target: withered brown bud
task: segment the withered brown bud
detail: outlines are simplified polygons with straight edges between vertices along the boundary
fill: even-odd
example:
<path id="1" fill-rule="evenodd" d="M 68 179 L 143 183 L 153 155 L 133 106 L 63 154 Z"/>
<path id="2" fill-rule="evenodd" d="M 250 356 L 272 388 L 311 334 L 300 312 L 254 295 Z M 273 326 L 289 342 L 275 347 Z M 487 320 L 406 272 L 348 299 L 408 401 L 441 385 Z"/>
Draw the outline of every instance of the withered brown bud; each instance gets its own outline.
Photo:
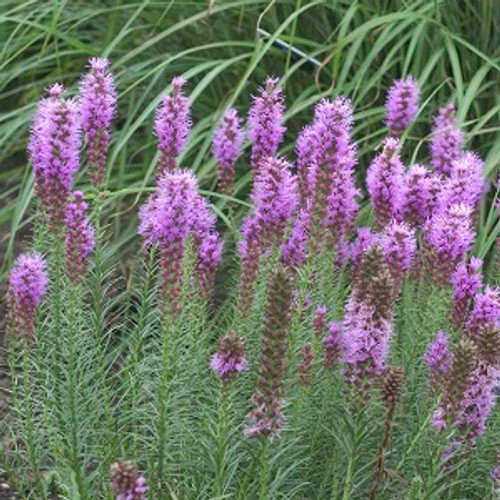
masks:
<path id="1" fill-rule="evenodd" d="M 304 387 L 309 387 L 312 382 L 314 353 L 312 352 L 311 343 L 307 343 L 300 351 L 301 361 L 297 369 L 299 373 L 298 382 L 299 386 Z"/>
<path id="2" fill-rule="evenodd" d="M 471 340 L 467 339 L 461 339 L 456 345 L 454 349 L 450 373 L 449 388 L 449 393 L 453 401 L 457 401 L 457 399 L 461 397 L 467 385 L 468 379 L 472 370 L 474 367 L 477 360 L 477 348 Z"/>
<path id="3" fill-rule="evenodd" d="M 489 324 L 483 331 L 482 334 L 475 341 L 477 349 L 478 358 L 485 361 L 488 365 L 497 366 L 500 364 L 500 329 L 493 324 Z"/>
<path id="4" fill-rule="evenodd" d="M 382 379 L 381 388 L 381 394 L 383 402 L 388 409 L 395 406 L 397 403 L 401 394 L 404 376 L 404 372 L 402 367 L 397 366 L 387 369 Z"/>

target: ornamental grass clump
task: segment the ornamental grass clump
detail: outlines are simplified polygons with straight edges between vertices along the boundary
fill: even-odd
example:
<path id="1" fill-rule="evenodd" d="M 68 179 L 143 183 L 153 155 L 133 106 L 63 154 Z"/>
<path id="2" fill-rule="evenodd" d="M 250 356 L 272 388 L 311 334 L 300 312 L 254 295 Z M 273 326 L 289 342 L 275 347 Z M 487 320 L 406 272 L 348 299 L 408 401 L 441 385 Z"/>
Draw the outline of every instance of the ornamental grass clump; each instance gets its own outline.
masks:
<path id="1" fill-rule="evenodd" d="M 120 135 L 128 120 L 112 121 L 126 112 L 116 100 L 124 74 L 115 80 L 108 60 L 94 57 L 72 96 L 65 97 L 63 85 L 53 84 L 36 109 L 28 150 L 36 186 L 29 250 L 15 260 L 8 280 L 6 326 L 11 398 L 0 462 L 21 498 L 214 499 L 340 498 L 344 500 L 407 498 L 485 498 L 499 484 L 496 454 L 500 438 L 496 402 L 500 372 L 500 291 L 495 257 L 488 252 L 498 234 L 496 199 L 489 186 L 490 163 L 472 151 L 474 136 L 463 130 L 451 103 L 435 113 L 427 83 L 420 90 L 413 76 L 401 79 L 389 90 L 385 110 L 358 108 L 347 96 L 310 95 L 311 106 L 285 118 L 285 81 L 269 76 L 252 100 L 236 95 L 213 109 L 225 110 L 219 122 L 199 118 L 200 82 L 186 74 L 172 78 L 169 92 L 149 104 L 151 137 L 134 156 L 148 158 L 149 174 L 141 186 L 114 187 L 113 175 L 129 176 L 117 160 L 128 152 Z M 380 129 L 364 137 L 359 128 L 360 113 Z M 116 251 L 117 245 L 127 246 L 126 256 Z"/>

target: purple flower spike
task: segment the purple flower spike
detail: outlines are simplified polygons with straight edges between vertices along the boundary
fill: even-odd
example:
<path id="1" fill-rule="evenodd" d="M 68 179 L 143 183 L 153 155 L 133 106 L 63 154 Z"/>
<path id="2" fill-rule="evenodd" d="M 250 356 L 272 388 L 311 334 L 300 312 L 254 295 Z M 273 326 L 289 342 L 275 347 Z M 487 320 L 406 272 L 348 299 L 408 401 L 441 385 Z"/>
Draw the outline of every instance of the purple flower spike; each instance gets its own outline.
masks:
<path id="1" fill-rule="evenodd" d="M 86 213 L 88 206 L 83 200 L 83 194 L 80 190 L 73 193 L 74 201 L 70 202 L 67 207 L 65 220 L 66 232 L 65 238 L 66 244 L 66 268 L 69 279 L 74 282 L 79 282 L 86 272 L 89 262 L 89 257 L 95 246 L 95 231 Z"/>
<path id="2" fill-rule="evenodd" d="M 487 286 L 483 292 L 477 293 L 474 299 L 474 305 L 467 319 L 464 331 L 465 336 L 475 342 L 483 335 L 485 330 L 493 325 L 496 327 L 500 326 L 500 293 L 498 289 Z"/>
<path id="3" fill-rule="evenodd" d="M 386 262 L 390 270 L 393 279 L 397 288 L 401 286 L 405 273 L 411 269 L 416 255 L 417 247 L 417 242 L 414 230 L 404 223 L 393 222 L 385 228 L 381 238 L 381 242 Z"/>
<path id="4" fill-rule="evenodd" d="M 354 173 L 354 168 L 357 162 L 356 157 L 356 145 L 352 141 L 351 136 L 353 120 L 353 110 L 350 100 L 340 97 L 333 101 L 323 100 L 315 107 L 315 117 L 310 139 L 315 141 L 315 163 L 311 164 L 308 181 L 309 189 L 312 193 L 310 205 L 311 215 L 311 228 L 315 245 L 319 248 L 333 246 L 338 250 L 353 230 L 354 221 L 359 207 L 356 199 L 360 193 L 355 184 Z"/>
<path id="5" fill-rule="evenodd" d="M 282 88 L 276 86 L 279 79 L 270 77 L 266 79 L 265 87 L 259 89 L 259 96 L 253 96 L 253 103 L 249 111 L 248 122 L 248 136 L 252 142 L 251 161 L 251 165 L 254 173 L 258 173 L 260 169 L 260 165 L 262 160 L 276 155 L 279 145 L 283 139 L 286 129 L 283 125 L 284 121 L 284 105 L 283 101 Z"/>
<path id="6" fill-rule="evenodd" d="M 18 257 L 10 274 L 9 283 L 9 287 L 7 295 L 7 303 L 8 309 L 6 321 L 7 325 L 7 331 L 15 335 L 26 335 L 28 339 L 32 340 L 34 333 L 35 312 L 46 292 L 48 282 L 48 278 L 46 270 L 47 266 L 46 262 L 40 254 L 36 253 L 27 253 Z"/>
<path id="7" fill-rule="evenodd" d="M 130 461 L 118 461 L 111 465 L 110 474 L 111 485 L 116 495 L 116 500 L 146 500 L 146 494 L 149 488 L 146 484 L 146 480 L 140 473 L 137 467 Z"/>
<path id="8" fill-rule="evenodd" d="M 306 259 L 308 242 L 309 242 L 309 211 L 301 209 L 293 222 L 290 235 L 283 246 L 282 255 L 282 261 L 289 266 L 296 269 L 305 263 Z"/>
<path id="9" fill-rule="evenodd" d="M 234 108 L 227 110 L 221 122 L 214 135 L 212 143 L 212 151 L 218 162 L 219 170 L 218 186 L 221 192 L 228 194 L 231 192 L 235 174 L 234 165 L 236 161 L 242 153 L 242 147 L 245 135 L 241 127 L 241 120 Z"/>
<path id="10" fill-rule="evenodd" d="M 189 99 L 183 95 L 182 89 L 186 82 L 182 77 L 175 77 L 172 81 L 172 94 L 164 97 L 162 103 L 157 109 L 155 118 L 154 127 L 155 132 L 158 138 L 158 148 L 160 152 L 158 178 L 165 172 L 172 172 L 178 167 L 178 157 L 181 151 L 184 147 L 191 127 L 190 114 L 190 106 Z"/>
<path id="11" fill-rule="evenodd" d="M 369 247 L 378 243 L 379 243 L 379 235 L 373 233 L 370 227 L 360 227 L 357 231 L 357 238 L 352 246 L 351 257 L 354 269 L 359 265 L 361 257 Z"/>
<path id="12" fill-rule="evenodd" d="M 341 324 L 337 322 L 331 322 L 329 325 L 329 334 L 324 338 L 323 347 L 323 363 L 325 368 L 329 370 L 334 370 L 340 363 L 342 355 L 342 345 Z"/>
<path id="13" fill-rule="evenodd" d="M 317 140 L 314 125 L 310 125 L 303 128 L 298 137 L 296 146 L 297 162 L 297 169 L 301 206 L 305 207 L 313 192 L 313 185 L 316 174 L 317 148 Z"/>
<path id="14" fill-rule="evenodd" d="M 458 330 L 463 324 L 467 315 L 470 305 L 477 292 L 482 285 L 482 278 L 480 270 L 482 265 L 482 260 L 472 256 L 469 263 L 460 263 L 457 267 L 451 278 L 451 282 L 454 290 L 453 297 L 453 303 L 450 315 L 450 322 L 454 330 Z"/>
<path id="15" fill-rule="evenodd" d="M 109 61 L 105 58 L 90 58 L 90 65 L 91 71 L 83 77 L 79 87 L 80 91 L 80 107 L 82 119 L 82 127 L 87 139 L 87 150 L 89 165 L 89 174 L 91 181 L 94 186 L 102 185 L 105 180 L 106 159 L 109 145 L 111 122 L 116 113 L 117 99 L 113 75 L 109 71 Z"/>
<path id="16" fill-rule="evenodd" d="M 418 111 L 420 95 L 420 90 L 417 83 L 411 75 L 405 79 L 395 81 L 388 94 L 386 105 L 386 116 L 385 123 L 389 128 L 392 136 L 400 136 L 414 119 Z"/>
<path id="17" fill-rule="evenodd" d="M 446 203 L 450 205 L 455 204 L 462 203 L 470 206 L 473 212 L 478 208 L 482 196 L 485 190 L 486 184 L 483 174 L 484 167 L 484 163 L 479 156 L 471 152 L 466 152 L 453 162 L 449 173 L 449 177 L 446 181 L 444 191 L 444 195 L 446 198 Z"/>
<path id="18" fill-rule="evenodd" d="M 387 138 L 384 142 L 384 150 L 372 162 L 367 171 L 366 183 L 375 215 L 377 224 L 382 227 L 393 219 L 400 220 L 405 202 L 405 174 L 404 167 L 397 152 L 399 144 L 398 139 L 392 138 Z"/>
<path id="19" fill-rule="evenodd" d="M 247 361 L 244 355 L 244 344 L 242 338 L 237 335 L 233 330 L 220 339 L 218 343 L 218 351 L 211 359 L 210 366 L 219 376 L 223 382 L 227 382 L 240 372 L 244 371 L 247 367 Z"/>
<path id="20" fill-rule="evenodd" d="M 425 166 L 418 164 L 414 164 L 410 168 L 406 176 L 406 185 L 403 210 L 404 216 L 404 220 L 416 228 L 421 227 L 431 214 L 430 210 L 431 198 L 431 182 L 429 178 L 429 172 Z"/>
<path id="21" fill-rule="evenodd" d="M 41 100 L 34 118 L 28 147 L 33 167 L 35 178 L 35 193 L 39 198 L 44 212 L 48 219 L 49 229 L 54 230 L 61 226 L 64 218 L 66 205 L 72 186 L 74 176 L 79 166 L 79 151 L 81 140 L 81 131 L 78 105 L 74 100 L 61 98 L 65 88 L 58 84 L 53 84 L 49 90 L 50 97 Z"/>
<path id="22" fill-rule="evenodd" d="M 189 171 L 177 171 L 173 173 L 167 173 L 158 181 L 158 189 L 141 208 L 139 214 L 140 219 L 139 234 L 144 237 L 144 243 L 146 248 L 156 244 L 160 254 L 160 267 L 163 278 L 163 296 L 170 301 L 170 308 L 173 313 L 178 312 L 180 305 L 179 301 L 181 292 L 180 287 L 182 268 L 182 263 L 185 251 L 185 244 L 193 223 L 196 217 L 195 208 L 195 201 L 198 195 L 196 177 Z"/>
<path id="23" fill-rule="evenodd" d="M 464 135 L 457 125 L 458 121 L 456 117 L 454 105 L 449 103 L 439 110 L 438 114 L 434 119 L 434 123 L 433 132 L 430 145 L 431 163 L 437 173 L 447 175 L 452 171 L 452 163 L 459 158 L 461 149 L 464 141 Z"/>
<path id="24" fill-rule="evenodd" d="M 444 287 L 450 282 L 451 276 L 457 265 L 465 259 L 467 252 L 471 249 L 475 236 L 471 220 L 471 208 L 465 205 L 453 205 L 446 210 L 438 213 L 428 220 L 424 227 L 425 264 L 427 272 L 438 286 Z"/>
<path id="25" fill-rule="evenodd" d="M 317 336 L 322 336 L 324 330 L 326 326 L 326 317 L 328 310 L 327 305 L 321 305 L 317 307 L 315 316 L 313 320 L 313 329 Z"/>
<path id="26" fill-rule="evenodd" d="M 437 333 L 435 340 L 428 346 L 424 359 L 424 360 L 429 370 L 429 387 L 431 391 L 439 391 L 444 389 L 450 370 L 452 356 L 448 346 L 448 336 L 445 332 L 441 331 Z"/>

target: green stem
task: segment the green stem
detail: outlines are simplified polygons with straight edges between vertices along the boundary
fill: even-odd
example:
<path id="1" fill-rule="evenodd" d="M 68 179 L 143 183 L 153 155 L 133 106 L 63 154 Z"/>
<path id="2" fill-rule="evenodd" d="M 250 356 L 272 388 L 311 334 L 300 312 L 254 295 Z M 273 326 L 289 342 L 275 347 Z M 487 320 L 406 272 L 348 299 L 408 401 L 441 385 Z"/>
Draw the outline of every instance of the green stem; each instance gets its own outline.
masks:
<path id="1" fill-rule="evenodd" d="M 259 483 L 260 487 L 259 492 L 259 500 L 266 500 L 269 480 L 269 439 L 266 437 L 261 449 L 260 460 L 260 466 Z"/>
<path id="2" fill-rule="evenodd" d="M 224 489 L 225 463 L 227 426 L 228 402 L 229 396 L 227 392 L 228 388 L 222 383 L 220 395 L 217 435 L 217 447 L 215 459 L 216 464 L 215 479 L 215 496 L 220 497 L 224 494 Z"/>

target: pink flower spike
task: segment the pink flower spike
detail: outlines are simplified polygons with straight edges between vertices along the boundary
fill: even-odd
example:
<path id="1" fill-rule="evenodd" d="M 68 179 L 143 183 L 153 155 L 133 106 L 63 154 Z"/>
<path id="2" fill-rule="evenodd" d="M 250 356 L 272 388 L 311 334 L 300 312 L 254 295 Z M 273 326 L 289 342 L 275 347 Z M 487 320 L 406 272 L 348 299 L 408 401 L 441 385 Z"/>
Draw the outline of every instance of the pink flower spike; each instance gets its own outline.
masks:
<path id="1" fill-rule="evenodd" d="M 389 128 L 392 136 L 400 136 L 414 119 L 418 111 L 420 95 L 420 90 L 417 83 L 411 75 L 405 79 L 395 81 L 388 94 L 386 105 L 386 116 L 385 123 Z"/>

